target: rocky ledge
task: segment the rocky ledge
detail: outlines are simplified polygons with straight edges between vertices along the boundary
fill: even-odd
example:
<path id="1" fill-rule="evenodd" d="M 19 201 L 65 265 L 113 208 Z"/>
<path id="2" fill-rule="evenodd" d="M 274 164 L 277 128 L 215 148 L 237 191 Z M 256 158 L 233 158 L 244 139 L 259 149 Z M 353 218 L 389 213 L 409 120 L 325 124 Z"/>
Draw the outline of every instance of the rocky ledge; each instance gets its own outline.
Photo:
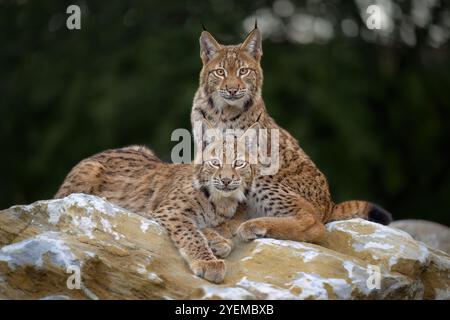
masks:
<path id="1" fill-rule="evenodd" d="M 321 245 L 269 239 L 262 239 L 247 243 L 236 243 L 236 248 L 227 259 L 227 275 L 224 284 L 215 285 L 193 275 L 161 226 L 153 221 L 123 209 L 94 196 L 74 194 L 64 199 L 41 201 L 0 211 L 0 299 L 450 299 L 450 256 L 415 240 L 407 232 L 358 219 L 334 222 L 327 225 L 327 237 Z"/>

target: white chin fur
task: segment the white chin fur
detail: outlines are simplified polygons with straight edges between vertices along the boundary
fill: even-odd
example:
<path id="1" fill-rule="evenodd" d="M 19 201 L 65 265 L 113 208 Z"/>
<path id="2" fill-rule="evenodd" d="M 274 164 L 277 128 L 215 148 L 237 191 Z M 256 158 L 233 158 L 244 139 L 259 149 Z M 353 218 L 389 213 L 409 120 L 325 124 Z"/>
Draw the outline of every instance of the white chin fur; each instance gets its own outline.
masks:
<path id="1" fill-rule="evenodd" d="M 216 106 L 222 109 L 223 108 L 227 106 L 231 106 L 240 108 L 244 108 L 243 107 L 246 101 L 246 96 L 243 96 L 242 98 L 235 100 L 231 100 L 225 99 L 218 94 L 219 93 L 214 93 L 212 96 L 215 107 Z"/>
<path id="2" fill-rule="evenodd" d="M 235 190 L 227 192 L 223 191 L 213 188 L 213 192 L 211 192 L 211 197 L 213 201 L 218 200 L 222 198 L 232 198 L 240 202 L 240 201 L 244 201 L 246 198 L 240 187 Z"/>
<path id="3" fill-rule="evenodd" d="M 224 100 L 228 105 L 236 107 L 243 108 L 245 100 L 245 97 L 242 97 L 242 98 L 235 100 L 230 100 L 224 99 Z"/>

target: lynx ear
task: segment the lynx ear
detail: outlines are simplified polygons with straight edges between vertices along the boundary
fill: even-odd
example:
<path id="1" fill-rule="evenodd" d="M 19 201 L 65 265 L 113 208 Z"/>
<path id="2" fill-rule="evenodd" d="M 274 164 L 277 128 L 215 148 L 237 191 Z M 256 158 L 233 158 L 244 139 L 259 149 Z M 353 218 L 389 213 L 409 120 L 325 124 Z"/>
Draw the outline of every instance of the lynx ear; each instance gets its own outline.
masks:
<path id="1" fill-rule="evenodd" d="M 241 45 L 241 50 L 244 50 L 254 58 L 258 61 L 260 59 L 263 53 L 262 52 L 262 41 L 261 34 L 259 30 L 255 24 L 255 29 L 252 30 Z"/>
<path id="2" fill-rule="evenodd" d="M 216 41 L 210 33 L 206 31 L 203 31 L 200 37 L 200 56 L 204 64 L 205 64 L 211 60 L 217 53 L 221 48 L 220 44 Z"/>
<path id="3" fill-rule="evenodd" d="M 241 141 L 248 137 L 251 137 L 259 128 L 260 130 L 260 124 L 257 122 L 253 124 L 239 137 L 238 141 Z M 253 131 L 254 130 L 256 131 Z"/>
<path id="4" fill-rule="evenodd" d="M 260 129 L 261 126 L 259 122 L 263 112 L 261 112 L 254 123 L 245 131 L 239 139 L 243 138 L 244 137 L 252 131 L 251 129 Z"/>
<path id="5" fill-rule="evenodd" d="M 262 128 L 261 127 L 259 120 L 262 114 L 262 112 L 261 112 L 257 119 L 238 139 L 238 143 L 244 142 L 250 146 L 254 146 L 255 143 L 257 143 L 257 135 L 258 129 Z"/>
<path id="6" fill-rule="evenodd" d="M 210 121 L 208 121 L 204 114 L 202 122 L 206 125 L 209 135 L 208 133 L 207 135 L 205 130 L 205 135 L 206 139 L 203 140 L 202 148 L 205 149 L 205 147 L 209 144 L 214 141 L 218 141 L 222 139 L 222 135 L 220 129 L 216 127 L 213 126 Z M 209 141 L 206 140 L 214 138 L 214 140 L 207 142 Z"/>

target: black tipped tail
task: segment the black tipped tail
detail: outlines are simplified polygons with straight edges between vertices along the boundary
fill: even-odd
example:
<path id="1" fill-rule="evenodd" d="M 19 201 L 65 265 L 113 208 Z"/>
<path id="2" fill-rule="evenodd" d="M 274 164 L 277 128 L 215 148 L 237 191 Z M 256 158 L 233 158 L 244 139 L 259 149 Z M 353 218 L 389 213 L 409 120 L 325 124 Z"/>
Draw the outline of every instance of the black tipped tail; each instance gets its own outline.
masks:
<path id="1" fill-rule="evenodd" d="M 389 225 L 393 220 L 392 214 L 387 211 L 381 207 L 375 204 L 372 204 L 372 206 L 369 211 L 368 216 L 368 220 L 371 221 L 385 225 Z"/>

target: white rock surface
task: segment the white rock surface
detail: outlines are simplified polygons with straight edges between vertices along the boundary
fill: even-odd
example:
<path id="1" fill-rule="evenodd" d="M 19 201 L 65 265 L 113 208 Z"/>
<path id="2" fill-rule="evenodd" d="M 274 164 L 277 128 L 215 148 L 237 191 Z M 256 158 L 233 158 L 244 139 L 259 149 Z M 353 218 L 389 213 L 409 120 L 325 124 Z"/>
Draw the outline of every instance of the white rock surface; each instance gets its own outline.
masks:
<path id="1" fill-rule="evenodd" d="M 41 201 L 25 206 L 16 206 L 0 212 L 0 299 L 251 299 L 450 299 L 450 256 L 415 240 L 405 232 L 358 219 L 329 223 L 326 239 L 319 245 L 271 239 L 261 239 L 248 243 L 236 243 L 236 247 L 227 260 L 227 275 L 224 283 L 219 285 L 210 283 L 193 275 L 161 226 L 155 222 L 116 206 L 94 196 L 74 194 L 64 199 Z M 77 268 L 80 272 L 80 287 L 69 289 L 74 282 Z"/>
<path id="2" fill-rule="evenodd" d="M 401 220 L 395 221 L 390 224 L 390 227 L 396 228 L 404 231 L 408 233 L 416 240 L 423 242 L 429 246 L 443 251 L 450 255 L 450 228 L 441 224 L 429 221 L 423 220 Z"/>

